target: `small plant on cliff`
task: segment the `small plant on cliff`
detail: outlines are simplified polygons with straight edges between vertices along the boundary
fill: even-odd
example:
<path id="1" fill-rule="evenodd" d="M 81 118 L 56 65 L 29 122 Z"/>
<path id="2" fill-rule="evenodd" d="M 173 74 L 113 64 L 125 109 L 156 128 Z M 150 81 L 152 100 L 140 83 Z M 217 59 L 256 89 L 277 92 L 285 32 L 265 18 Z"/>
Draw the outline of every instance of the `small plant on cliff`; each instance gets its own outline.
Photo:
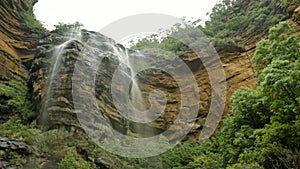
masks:
<path id="1" fill-rule="evenodd" d="M 60 34 L 65 34 L 67 32 L 71 31 L 73 29 L 79 29 L 84 25 L 78 22 L 72 23 L 73 24 L 69 24 L 61 23 L 61 22 L 57 25 L 53 25 L 55 26 L 55 30 L 52 32 Z"/>
<path id="2" fill-rule="evenodd" d="M 24 12 L 22 15 L 23 18 L 26 25 L 27 26 L 30 28 L 35 29 L 44 30 L 45 32 L 45 29 L 44 29 L 42 24 L 37 20 L 36 19 L 34 15 L 30 12 Z"/>
<path id="3" fill-rule="evenodd" d="M 36 18 L 33 12 L 33 8 L 34 4 L 39 0 L 24 0 L 19 2 L 22 3 L 22 6 L 27 6 L 22 8 L 26 9 L 23 11 L 21 11 L 20 15 L 23 20 L 23 24 L 28 28 L 31 28 L 27 31 L 30 31 L 31 36 L 39 37 L 41 34 L 41 32 L 47 32 L 47 29 L 43 27 L 43 24 L 39 21 Z"/>

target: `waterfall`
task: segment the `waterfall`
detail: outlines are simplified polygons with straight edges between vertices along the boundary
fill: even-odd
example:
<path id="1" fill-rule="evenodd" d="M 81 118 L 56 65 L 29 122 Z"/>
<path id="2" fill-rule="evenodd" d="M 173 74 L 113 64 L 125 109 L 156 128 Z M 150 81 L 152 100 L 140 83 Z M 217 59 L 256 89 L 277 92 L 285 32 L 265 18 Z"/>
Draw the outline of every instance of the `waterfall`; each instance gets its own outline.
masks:
<path id="1" fill-rule="evenodd" d="M 82 50 L 80 51 L 82 57 L 79 63 L 83 63 L 80 68 L 84 72 L 87 70 L 91 69 L 100 74 L 102 73 L 112 75 L 109 72 L 117 68 L 120 74 L 115 76 L 118 82 L 116 87 L 122 98 L 115 103 L 123 106 L 117 110 L 124 118 L 122 119 L 126 122 L 123 133 L 130 131 L 137 133 L 143 133 L 144 128 L 136 123 L 144 123 L 138 120 L 145 118 L 145 104 L 143 94 L 139 86 L 138 80 L 136 77 L 136 72 L 142 65 L 141 60 L 145 58 L 143 55 L 125 48 L 121 45 L 117 44 L 112 40 L 100 34 L 84 30 L 74 29 L 65 33 L 64 42 L 53 48 L 51 52 L 51 63 L 45 89 L 44 95 L 41 104 L 39 123 L 42 127 L 50 127 L 61 119 L 59 114 L 61 113 L 61 116 L 64 120 L 68 118 L 68 111 L 71 112 L 70 107 L 63 107 L 65 102 L 60 99 L 71 99 L 64 96 L 70 92 L 68 88 L 65 88 L 66 83 L 73 83 L 70 81 L 66 81 L 62 76 L 68 74 L 64 64 L 74 64 L 76 63 L 72 61 L 68 63 L 67 54 L 68 51 L 73 51 L 73 42 L 76 41 L 82 45 Z M 96 93 L 97 96 L 104 92 L 107 96 L 103 100 L 110 100 L 112 106 L 114 103 L 110 96 L 110 91 L 106 90 L 106 86 L 111 86 L 111 84 L 103 84 L 102 89 L 96 89 L 100 93 Z M 113 66 L 107 69 L 99 70 L 98 63 L 106 65 L 112 64 Z M 105 56 L 112 59 L 111 63 L 100 62 Z M 92 80 L 84 84 L 88 86 L 92 86 L 96 83 Z M 100 76 L 97 78 L 104 78 L 102 83 L 109 82 L 106 76 Z M 105 114 L 105 107 L 98 108 Z M 93 91 L 88 90 L 87 93 L 93 93 Z M 129 90 L 124 87 L 125 86 L 129 86 Z M 93 75 L 89 74 L 91 79 Z M 72 102 L 71 100 L 67 100 L 68 102 Z M 85 113 L 89 113 L 86 110 Z"/>
<path id="2" fill-rule="evenodd" d="M 62 63 L 62 57 L 64 54 L 65 49 L 70 42 L 76 40 L 80 41 L 81 39 L 81 29 L 77 28 L 73 28 L 68 32 L 66 32 L 64 36 L 65 42 L 59 45 L 54 48 L 51 57 L 51 67 L 49 68 L 49 72 L 47 81 L 45 94 L 41 105 L 39 122 L 41 126 L 46 127 L 48 124 L 49 117 L 48 113 L 49 109 L 52 105 L 51 104 L 51 100 L 55 97 L 53 92 L 55 89 L 55 84 L 58 84 L 60 80 L 59 73 L 60 68 Z"/>
<path id="3" fill-rule="evenodd" d="M 131 82 L 131 87 L 129 91 L 130 103 L 128 104 L 133 104 L 129 107 L 133 107 L 136 109 L 140 111 L 144 111 L 145 110 L 142 93 L 138 85 L 138 82 L 136 78 L 135 77 L 136 74 L 134 66 L 135 66 L 132 62 L 128 53 L 128 49 L 126 49 L 125 47 L 124 52 L 121 47 L 117 46 L 113 46 L 113 50 L 114 52 L 117 56 L 121 65 L 123 63 L 126 70 L 126 66 L 129 70 L 129 72 L 125 70 L 123 72 L 126 74 L 127 74 L 128 78 L 130 78 Z"/>
<path id="4" fill-rule="evenodd" d="M 125 114 L 125 115 L 127 119 L 127 131 L 129 128 L 129 122 L 132 121 L 136 121 L 131 117 L 134 117 L 134 119 L 142 119 L 144 114 L 142 112 L 146 110 L 145 105 L 141 89 L 139 87 L 137 78 L 135 78 L 136 74 L 135 69 L 137 63 L 134 62 L 134 59 L 130 58 L 130 53 L 129 55 L 128 49 L 120 47 L 121 46 L 115 45 L 113 47 L 113 51 L 116 56 L 117 56 L 122 68 L 120 71 L 125 74 L 125 77 L 128 77 L 130 81 L 130 85 L 129 94 L 128 92 L 129 99 L 127 105 L 127 112 L 131 114 Z M 132 129 L 137 133 L 143 129 L 135 127 Z"/>

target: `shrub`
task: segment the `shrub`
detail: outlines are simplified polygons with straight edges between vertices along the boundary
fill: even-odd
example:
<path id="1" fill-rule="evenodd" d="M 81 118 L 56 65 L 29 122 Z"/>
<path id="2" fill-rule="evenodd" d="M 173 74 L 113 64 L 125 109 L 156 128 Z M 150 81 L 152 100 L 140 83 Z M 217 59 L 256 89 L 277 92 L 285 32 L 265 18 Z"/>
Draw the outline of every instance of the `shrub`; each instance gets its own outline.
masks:
<path id="1" fill-rule="evenodd" d="M 90 163 L 86 161 L 81 157 L 77 153 L 75 149 L 73 148 L 71 148 L 68 152 L 68 154 L 62 159 L 58 165 L 58 169 L 92 169 L 96 167 Z"/>
<path id="2" fill-rule="evenodd" d="M 25 121 L 26 121 L 34 116 L 34 114 L 32 110 L 31 109 L 31 103 L 29 99 L 28 92 L 28 87 L 26 86 L 24 81 L 15 81 L 13 80 L 9 81 L 2 81 L 2 83 L 0 83 L 0 96 L 6 98 L 2 100 L 0 100 L 0 111 L 5 112 L 13 114 L 20 114 L 24 120 Z"/>

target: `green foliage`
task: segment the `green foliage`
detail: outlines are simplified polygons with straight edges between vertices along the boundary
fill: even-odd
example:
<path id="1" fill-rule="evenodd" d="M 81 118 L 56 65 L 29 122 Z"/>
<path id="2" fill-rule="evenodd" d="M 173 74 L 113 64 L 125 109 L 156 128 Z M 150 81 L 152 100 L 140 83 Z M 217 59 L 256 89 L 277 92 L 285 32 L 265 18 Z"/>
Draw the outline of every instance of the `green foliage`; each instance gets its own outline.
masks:
<path id="1" fill-rule="evenodd" d="M 210 38 L 210 40 L 212 44 L 218 52 L 219 51 L 225 50 L 228 51 L 244 51 L 244 47 L 238 39 L 225 37 L 226 38 L 212 37 L 214 38 Z"/>
<path id="2" fill-rule="evenodd" d="M 37 2 L 39 1 L 37 0 L 23 0 L 22 2 L 26 4 L 26 5 L 30 10 L 31 12 L 33 8 L 33 5 Z"/>
<path id="3" fill-rule="evenodd" d="M 30 144 L 34 144 L 36 140 L 36 139 L 40 137 L 41 131 L 34 129 L 29 126 L 25 125 L 23 125 L 21 120 L 19 117 L 15 116 L 11 118 L 11 119 L 4 123 L 0 125 L 0 136 L 2 136 L 10 138 L 14 138 L 25 141 L 26 143 Z M 25 164 L 27 160 L 25 155 L 19 152 L 17 152 L 10 150 L 6 150 L 4 151 L 0 151 L 0 161 L 5 161 L 7 162 L 11 165 L 15 165 L 19 166 Z"/>
<path id="4" fill-rule="evenodd" d="M 252 152 L 248 154 L 253 158 L 255 154 L 260 154 L 254 160 L 265 168 L 292 168 L 300 158 L 299 154 L 300 144 L 300 137 L 299 132 L 294 132 L 299 129 L 299 120 L 300 114 L 299 100 L 300 94 L 299 68 L 300 56 L 299 51 L 300 47 L 299 45 L 300 37 L 290 26 L 288 22 L 282 22 L 270 29 L 270 34 L 268 39 L 264 40 L 257 45 L 257 50 L 253 58 L 253 62 L 255 66 L 256 74 L 258 81 L 258 86 L 257 90 L 246 89 L 238 90 L 232 98 L 234 106 L 233 107 L 234 117 L 239 121 L 247 120 L 245 122 L 256 128 L 253 132 L 250 138 L 256 138 Z M 239 114 L 245 114 L 242 116 Z"/>
<path id="5" fill-rule="evenodd" d="M 293 61 L 296 59 L 300 57 L 299 49 L 299 45 L 298 41 L 299 39 L 300 38 L 295 35 L 294 36 L 295 30 L 291 29 L 289 25 L 289 22 L 281 22 L 281 23 L 271 28 L 269 32 L 270 34 L 269 39 L 261 41 L 257 46 L 257 49 L 255 54 L 252 60 L 254 64 L 255 69 L 257 72 L 257 74 L 260 74 L 262 70 L 266 66 L 270 64 L 272 60 L 278 60 L 276 59 Z"/>
<path id="6" fill-rule="evenodd" d="M 269 112 L 268 111 L 268 107 L 267 107 L 262 103 L 264 102 L 262 98 L 261 100 L 261 95 L 262 94 L 257 91 L 247 88 L 242 88 L 239 90 L 240 91 L 235 93 L 233 97 L 231 98 L 233 105 L 232 111 L 235 113 L 234 116 L 234 121 L 240 126 L 244 125 L 248 125 L 252 127 L 253 128 L 260 128 L 264 126 L 264 124 L 268 123 L 269 121 L 269 115 L 265 113 Z"/>
<path id="7" fill-rule="evenodd" d="M 75 149 L 70 149 L 67 155 L 62 159 L 58 165 L 58 169 L 92 169 L 96 167 L 90 163 L 86 161 L 81 157 L 78 155 Z"/>
<path id="8" fill-rule="evenodd" d="M 288 22 L 282 22 L 270 29 L 270 33 L 269 38 L 259 43 L 253 61 L 258 81 L 257 89 L 242 88 L 235 92 L 231 100 L 233 104 L 233 114 L 229 115 L 222 122 L 222 127 L 211 140 L 202 144 L 198 144 L 190 143 L 176 146 L 175 148 L 159 156 L 155 164 L 156 168 L 165 168 L 190 169 L 197 168 L 240 169 L 265 168 L 269 169 L 298 168 L 300 157 L 300 99 L 300 74 L 299 35 L 290 26 Z M 140 161 L 136 164 L 145 168 L 150 168 L 147 161 Z"/>
<path id="9" fill-rule="evenodd" d="M 267 169 L 295 168 L 299 167 L 300 155 L 300 105 L 300 42 L 300 36 L 295 30 L 291 28 L 289 22 L 283 22 L 276 24 L 285 17 L 284 12 L 285 8 L 294 3 L 300 3 L 297 1 L 291 1 L 281 0 L 280 2 L 273 0 L 260 0 L 256 2 L 239 0 L 224 0 L 215 6 L 211 15 L 211 20 L 207 22 L 205 28 L 199 27 L 209 38 L 217 50 L 230 47 L 236 47 L 237 50 L 243 50 L 243 43 L 237 35 L 242 35 L 243 39 L 263 33 L 270 27 L 277 24 L 269 30 L 269 37 L 257 44 L 256 52 L 252 60 L 258 81 L 256 90 L 245 88 L 236 91 L 231 100 L 233 104 L 233 114 L 228 115 L 223 121 L 222 127 L 211 140 L 203 144 L 190 144 L 178 145 L 173 149 L 159 156 L 154 164 L 158 168 L 205 168 L 236 169 L 269 168 Z M 182 51 L 186 53 L 191 51 L 171 36 L 166 37 L 161 40 L 154 36 L 154 39 L 143 39 L 132 48 L 139 49 L 143 49 L 148 47 L 159 48 L 176 53 Z M 188 31 L 188 28 L 183 29 L 176 27 L 169 35 L 176 35 L 182 39 L 189 42 L 188 47 L 195 42 L 193 31 Z M 146 166 L 154 166 L 146 162 L 154 159 L 149 159 L 144 161 L 140 160 L 135 164 L 144 168 L 149 168 Z M 190 32 L 185 36 L 179 32 Z"/>
<path id="10" fill-rule="evenodd" d="M 37 138 L 38 140 L 40 133 L 41 135 L 41 131 L 33 128 L 29 126 L 22 124 L 22 122 L 20 118 L 16 116 L 15 116 L 11 118 L 11 119 L 4 123 L 0 125 L 0 136 L 4 136 L 6 137 L 19 139 L 24 141 L 28 143 L 29 144 L 34 144 L 36 140 Z"/>
<path id="11" fill-rule="evenodd" d="M 289 6 L 289 5 L 293 3 L 298 4 L 300 4 L 300 0 L 281 0 L 280 5 L 281 7 L 285 8 Z"/>
<path id="12" fill-rule="evenodd" d="M 241 35 L 247 38 L 248 37 L 259 34 L 266 30 L 270 27 L 282 20 L 284 17 L 283 13 L 283 9 L 278 7 L 277 1 L 273 0 L 260 0 L 256 2 L 249 1 L 235 0 L 222 0 L 214 7 L 212 12 L 210 16 L 211 20 L 206 22 L 206 25 L 203 31 L 208 37 L 215 39 L 231 38 Z M 291 3 L 290 1 L 284 3 L 287 5 Z"/>
<path id="13" fill-rule="evenodd" d="M 13 165 L 20 166 L 24 165 L 26 162 L 25 156 L 21 154 L 16 153 L 18 152 L 7 150 L 0 150 L 0 161 L 6 161 L 9 165 Z"/>
<path id="14" fill-rule="evenodd" d="M 62 35 L 69 32 L 73 30 L 79 29 L 84 25 L 78 22 L 76 22 L 71 24 L 59 23 L 58 25 L 54 25 L 55 27 L 55 31 L 54 29 L 53 33 L 63 34 Z"/>
<path id="15" fill-rule="evenodd" d="M 139 40 L 137 43 L 133 44 L 131 48 L 137 50 L 141 50 L 139 51 L 150 49 L 160 49 L 160 54 L 158 53 L 152 54 L 152 57 L 156 57 L 173 58 L 176 56 L 184 56 L 190 53 L 194 50 L 194 52 L 199 52 L 199 48 L 203 47 L 208 46 L 209 42 L 208 43 L 203 33 L 198 29 L 190 25 L 185 25 L 175 24 L 171 29 L 166 31 L 167 32 L 163 32 L 163 37 L 159 37 L 158 35 L 152 35 L 148 37 Z M 166 52 L 161 52 L 163 51 L 168 51 Z M 170 53 L 166 55 L 165 53 Z"/>
<path id="16" fill-rule="evenodd" d="M 189 164 L 189 168 L 194 166 L 194 164 L 190 164 L 195 160 L 193 159 L 201 155 L 204 149 L 202 148 L 205 148 L 201 146 L 200 147 L 198 142 L 190 142 L 192 143 L 184 144 L 179 144 L 177 145 L 173 148 L 166 152 L 158 156 L 154 157 L 147 158 L 141 159 L 123 159 L 123 160 L 128 162 L 128 164 L 137 168 L 148 168 L 150 169 L 155 168 L 159 169 L 170 168 L 184 168 L 188 166 Z"/>
<path id="17" fill-rule="evenodd" d="M 41 22 L 37 20 L 33 12 L 33 5 L 38 1 L 36 0 L 25 0 L 20 3 L 22 3 L 26 5 L 26 7 L 27 11 L 22 11 L 21 13 L 21 17 L 22 17 L 24 22 L 23 22 L 26 26 L 27 27 L 31 29 L 32 36 L 37 36 L 42 32 L 47 32 L 46 28 L 44 28 Z M 40 33 L 37 33 L 38 32 Z"/>
<path id="18" fill-rule="evenodd" d="M 54 162 L 60 162 L 60 167 L 63 168 L 69 167 L 82 168 L 94 168 L 94 165 L 90 162 L 86 161 L 78 154 L 74 150 L 79 146 L 81 141 L 87 142 L 87 139 L 82 140 L 79 138 L 75 139 L 72 134 L 64 130 L 58 130 L 42 131 L 35 128 L 35 124 L 27 125 L 22 124 L 21 119 L 16 115 L 6 122 L 0 125 L 0 136 L 11 138 L 15 138 L 24 141 L 32 147 L 31 153 L 35 156 L 29 157 L 34 158 L 36 162 L 35 167 L 42 163 L 42 157 L 53 161 Z M 20 152 L 16 152 L 12 150 L 8 150 L 4 151 L 0 151 L 0 160 L 5 161 L 12 165 L 20 166 L 25 164 L 28 158 L 28 157 Z M 73 156 L 79 163 L 73 163 Z M 89 149 L 90 152 L 96 149 Z M 88 143 L 91 145 L 93 144 L 90 142 Z M 98 152 L 100 151 L 98 148 Z"/>
<path id="19" fill-rule="evenodd" d="M 40 56 L 41 56 L 43 57 L 39 57 L 35 58 L 32 64 L 32 67 L 36 69 L 39 68 L 46 67 L 51 65 L 51 62 L 49 58 L 45 57 L 46 54 L 41 52 Z"/>
<path id="20" fill-rule="evenodd" d="M 238 164 L 233 165 L 226 168 L 227 169 L 262 169 L 264 168 L 257 163 L 246 164 L 242 164 L 238 163 Z"/>
<path id="21" fill-rule="evenodd" d="M 22 15 L 25 25 L 34 30 L 41 30 L 45 32 L 46 30 L 41 23 L 37 20 L 36 19 L 33 13 L 31 12 L 25 12 L 23 13 L 22 14 Z"/>
<path id="22" fill-rule="evenodd" d="M 184 144 L 180 144 L 176 146 L 176 147 L 161 155 L 161 159 L 160 159 L 162 166 L 160 167 L 165 168 L 173 168 L 171 167 L 178 168 L 183 167 L 187 165 L 191 162 L 193 162 L 193 158 L 198 156 L 199 154 L 200 156 L 201 151 L 199 151 L 199 148 L 202 148 L 198 146 L 199 144 L 195 142 L 195 143 Z"/>
<path id="23" fill-rule="evenodd" d="M 181 41 L 174 37 L 173 38 L 172 34 L 160 40 L 159 41 L 159 37 L 155 35 L 152 35 L 148 37 L 141 39 L 135 44 L 133 44 L 131 48 L 135 50 L 139 50 L 143 52 L 143 54 L 148 55 L 152 57 L 159 57 L 163 58 L 170 59 L 174 58 L 176 56 L 180 56 L 185 54 L 190 53 L 191 49 Z"/>
<path id="24" fill-rule="evenodd" d="M 23 84 L 26 82 L 20 81 L 16 81 L 10 80 L 12 81 L 2 81 L 0 84 L 0 96 L 6 98 L 2 100 L 0 100 L 0 108 L 2 112 L 6 112 L 12 114 L 20 114 L 23 118 L 24 120 L 28 120 L 34 116 L 34 114 L 31 110 L 31 103 L 29 99 L 28 93 L 28 89 L 26 85 Z"/>
<path id="25" fill-rule="evenodd" d="M 285 18 L 284 9 L 280 6 L 276 0 L 260 0 L 257 2 L 237 0 L 222 0 L 214 7 L 210 17 L 210 21 L 207 21 L 205 27 L 199 26 L 198 27 L 211 41 L 218 51 L 223 49 L 237 51 L 244 51 L 244 45 L 240 38 L 243 37 L 243 39 L 263 33 L 265 33 L 269 28 Z M 198 39 L 194 39 L 204 36 L 195 34 L 197 31 L 186 25 L 183 25 L 187 28 L 180 27 L 181 25 L 177 24 L 175 26 L 166 32 L 167 36 L 160 38 L 158 36 L 154 35 L 142 39 L 132 46 L 133 49 L 140 50 L 147 48 L 158 48 L 172 52 L 178 55 L 183 55 L 192 51 L 189 47 L 193 48 L 192 43 L 199 44 Z M 283 0 L 281 2 L 282 6 L 287 6 L 293 3 L 289 1 Z"/>
<path id="26" fill-rule="evenodd" d="M 157 35 L 153 34 L 154 35 L 151 35 L 147 37 L 140 39 L 139 39 L 138 43 L 136 43 L 132 41 L 131 43 L 132 47 L 130 48 L 137 50 L 142 50 L 146 48 L 146 47 L 149 48 L 160 48 L 160 46 L 159 37 Z"/>
<path id="27" fill-rule="evenodd" d="M 189 163 L 185 166 L 177 167 L 178 169 L 182 168 L 183 169 L 192 169 L 199 168 L 211 169 L 222 168 L 222 157 L 218 154 L 213 153 L 209 152 L 208 153 L 200 155 L 200 156 L 195 158 L 192 162 Z"/>

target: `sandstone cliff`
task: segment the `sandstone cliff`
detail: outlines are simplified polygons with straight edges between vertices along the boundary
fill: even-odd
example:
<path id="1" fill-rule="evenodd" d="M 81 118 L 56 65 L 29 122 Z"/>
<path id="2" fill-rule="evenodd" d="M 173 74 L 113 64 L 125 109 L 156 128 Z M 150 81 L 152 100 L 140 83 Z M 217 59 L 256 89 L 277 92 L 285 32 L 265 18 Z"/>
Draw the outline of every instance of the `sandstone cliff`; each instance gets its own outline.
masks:
<path id="1" fill-rule="evenodd" d="M 51 33 L 41 39 L 42 34 L 39 27 L 29 27 L 28 15 L 32 14 L 32 7 L 36 1 L 1 1 L 1 35 L 1 77 L 2 81 L 20 80 L 24 85 L 30 75 L 30 82 L 28 86 L 32 91 L 32 101 L 34 104 L 34 110 L 37 116 L 41 118 L 42 111 L 47 111 L 50 117 L 48 120 L 50 129 L 59 126 L 78 126 L 72 100 L 72 85 L 71 83 L 75 60 L 79 57 L 82 45 L 77 41 L 71 42 L 63 55 L 63 65 L 60 71 L 60 80 L 56 81 L 53 89 L 54 99 L 46 98 L 47 86 L 49 83 L 49 74 L 51 70 L 51 58 L 55 45 L 62 43 L 63 39 L 60 35 L 54 32 Z M 227 81 L 227 102 L 224 114 L 227 114 L 231 108 L 229 99 L 235 90 L 243 86 L 254 88 L 256 82 L 250 60 L 255 51 L 255 46 L 257 42 L 266 37 L 268 30 L 268 25 L 264 29 L 257 31 L 250 30 L 236 36 L 242 39 L 243 50 L 230 45 L 225 48 L 217 48 L 225 70 Z M 180 102 L 180 92 L 174 80 L 169 76 L 161 72 L 153 72 L 144 77 L 140 78 L 142 89 L 147 92 L 158 87 L 167 93 L 167 111 L 160 116 L 155 122 L 148 124 L 148 128 L 142 134 L 148 135 L 147 130 L 157 133 L 164 131 L 170 127 L 177 116 L 178 112 L 178 105 Z M 210 105 L 210 96 L 211 90 L 207 73 L 203 66 L 197 66 L 199 61 L 194 54 L 190 54 L 185 61 L 192 69 L 199 85 L 199 93 L 201 101 L 199 114 L 197 120 L 189 137 L 195 138 L 199 135 Z M 116 110 L 112 103 L 112 99 L 108 91 L 109 87 L 108 84 L 112 74 L 112 69 L 108 69 L 102 76 L 107 78 L 102 81 L 98 82 L 96 90 L 98 94 L 98 106 L 113 126 L 121 132 L 125 133 L 124 129 L 127 122 Z M 296 21 L 299 16 L 299 11 L 295 5 L 284 9 L 278 8 L 276 13 L 282 15 L 281 19 L 284 20 L 294 17 Z M 19 112 L 11 112 L 11 108 L 3 106 L 0 111 L 2 117 L 8 115 L 17 113 Z M 11 97 L 4 94 L 1 95 L 1 105 L 7 105 Z M 140 124 L 130 122 L 129 127 L 130 132 L 137 132 L 136 129 Z M 104 69 L 113 67 L 117 64 L 111 56 L 107 65 Z M 50 107 L 43 109 L 44 102 L 51 102 Z M 243 8 L 250 10 L 251 4 L 247 2 Z M 87 36 L 94 36 L 95 33 L 86 31 Z M 37 48 L 37 52 L 34 56 L 34 54 Z M 36 43 L 40 40 L 39 44 Z"/>
<path id="2" fill-rule="evenodd" d="M 0 121 L 8 119 L 7 117 L 20 112 L 20 107 L 24 106 L 26 92 L 27 80 L 29 76 L 28 70 L 34 57 L 35 50 L 39 35 L 41 35 L 41 29 L 34 18 L 33 13 L 33 6 L 36 1 L 30 0 L 23 1 L 19 0 L 16 1 L 4 0 L 0 2 L 0 12 L 1 16 L 0 23 L 0 61 L 1 59 L 0 72 L 1 89 L 0 98 Z M 19 100 L 16 98 L 20 98 L 17 106 L 11 100 Z M 17 81 L 18 85 L 12 85 Z M 25 91 L 20 91 L 21 87 Z"/>

